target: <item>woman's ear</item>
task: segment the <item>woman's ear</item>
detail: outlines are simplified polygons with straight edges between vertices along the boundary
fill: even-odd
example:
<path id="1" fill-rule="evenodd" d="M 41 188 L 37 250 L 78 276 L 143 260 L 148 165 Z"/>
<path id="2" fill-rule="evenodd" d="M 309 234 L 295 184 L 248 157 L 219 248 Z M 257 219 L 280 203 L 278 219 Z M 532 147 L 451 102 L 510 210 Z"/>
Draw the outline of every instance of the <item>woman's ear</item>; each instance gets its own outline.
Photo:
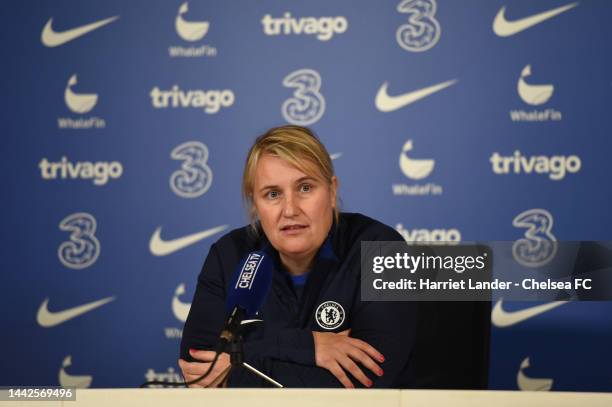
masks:
<path id="1" fill-rule="evenodd" d="M 336 176 L 332 176 L 330 184 L 331 205 L 334 209 L 336 208 L 337 204 L 337 198 L 338 180 Z"/>

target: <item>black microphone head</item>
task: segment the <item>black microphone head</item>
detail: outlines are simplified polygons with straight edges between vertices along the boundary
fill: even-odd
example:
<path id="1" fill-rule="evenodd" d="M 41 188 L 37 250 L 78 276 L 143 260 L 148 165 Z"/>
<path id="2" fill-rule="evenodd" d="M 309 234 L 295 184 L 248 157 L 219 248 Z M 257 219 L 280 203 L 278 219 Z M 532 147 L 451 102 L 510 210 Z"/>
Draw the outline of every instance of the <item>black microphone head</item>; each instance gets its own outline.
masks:
<path id="1" fill-rule="evenodd" d="M 233 276 L 232 281 L 228 289 L 228 293 L 226 305 L 226 309 L 229 314 L 236 307 L 242 308 L 246 313 L 245 318 L 253 318 L 261 307 L 267 296 L 272 281 L 273 271 L 273 261 L 271 256 L 267 253 L 263 251 L 255 251 L 249 253 L 240 263 Z"/>

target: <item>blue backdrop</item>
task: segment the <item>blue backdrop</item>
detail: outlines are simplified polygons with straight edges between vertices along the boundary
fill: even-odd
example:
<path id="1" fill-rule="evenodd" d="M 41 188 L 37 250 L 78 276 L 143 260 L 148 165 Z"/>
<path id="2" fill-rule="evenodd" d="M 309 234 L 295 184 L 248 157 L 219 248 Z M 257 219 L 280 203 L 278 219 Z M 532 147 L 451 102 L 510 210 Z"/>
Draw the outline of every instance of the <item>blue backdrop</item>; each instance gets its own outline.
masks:
<path id="1" fill-rule="evenodd" d="M 473 0 L 313 1 L 9 1 L 2 2 L 2 89 L 3 184 L 1 244 L 3 344 L 0 383 L 124 387 L 135 387 L 146 379 L 178 380 L 176 361 L 181 332 L 200 268 L 210 245 L 225 232 L 247 223 L 239 194 L 243 159 L 254 138 L 269 127 L 287 122 L 312 126 L 333 155 L 344 210 L 362 212 L 396 227 L 409 240 L 496 240 L 535 239 L 532 226 L 541 240 L 612 240 L 610 209 L 612 61 L 610 55 L 612 3 L 604 0 L 566 1 Z M 493 311 L 490 387 L 497 389 L 612 391 L 612 305 L 602 302 L 536 304 L 504 302 Z M 513 311 L 527 309 L 530 316 L 517 319 Z"/>

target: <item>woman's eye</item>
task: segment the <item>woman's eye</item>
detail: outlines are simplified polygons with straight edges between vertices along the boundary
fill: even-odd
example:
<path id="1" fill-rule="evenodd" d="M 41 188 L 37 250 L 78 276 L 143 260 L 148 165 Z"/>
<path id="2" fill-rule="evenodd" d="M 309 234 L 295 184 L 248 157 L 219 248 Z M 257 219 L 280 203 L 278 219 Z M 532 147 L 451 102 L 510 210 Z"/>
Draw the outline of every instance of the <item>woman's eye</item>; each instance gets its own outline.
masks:
<path id="1" fill-rule="evenodd" d="M 267 198 L 270 199 L 276 199 L 279 195 L 278 191 L 269 191 L 267 194 Z"/>
<path id="2" fill-rule="evenodd" d="M 301 184 L 300 187 L 300 192 L 309 192 L 311 189 L 311 185 L 309 184 Z"/>

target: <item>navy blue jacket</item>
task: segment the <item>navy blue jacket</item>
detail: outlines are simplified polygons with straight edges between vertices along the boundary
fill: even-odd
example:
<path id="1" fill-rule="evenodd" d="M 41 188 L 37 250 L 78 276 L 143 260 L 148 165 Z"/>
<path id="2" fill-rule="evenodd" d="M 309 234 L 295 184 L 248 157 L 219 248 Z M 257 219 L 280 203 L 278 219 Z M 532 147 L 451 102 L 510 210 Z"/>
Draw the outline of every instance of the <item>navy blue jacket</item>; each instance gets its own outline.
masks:
<path id="1" fill-rule="evenodd" d="M 385 375 L 378 377 L 363 366 L 362 371 L 373 381 L 373 387 L 409 387 L 411 379 L 411 368 L 409 362 L 415 339 L 417 320 L 417 304 L 410 302 L 361 302 L 360 287 L 360 241 L 395 241 L 403 239 L 395 230 L 375 220 L 360 214 L 341 213 L 338 225 L 334 224 L 328 238 L 317 254 L 301 296 L 297 296 L 290 277 L 281 267 L 277 252 L 272 287 L 260 311 L 264 324 L 245 334 L 245 360 L 287 387 L 342 387 L 341 383 L 327 370 L 316 366 L 312 331 L 338 332 L 351 328 L 350 336 L 364 340 L 384 355 L 386 360 L 381 365 Z M 245 227 L 231 231 L 212 245 L 199 277 L 193 301 L 183 332 L 180 355 L 185 360 L 194 361 L 189 354 L 189 349 L 213 349 L 225 322 L 226 292 L 233 273 L 242 259 L 250 252 L 270 246 L 262 232 L 258 238 Z M 324 329 L 317 320 L 316 313 L 322 304 L 331 302 L 339 304 L 344 314 L 340 320 L 334 304 L 330 321 L 340 324 L 332 329 Z M 261 379 L 250 373 L 243 371 L 231 376 L 230 387 L 268 387 Z M 357 388 L 361 384 L 347 372 L 347 374 Z M 319 322 L 326 317 L 325 312 L 319 312 Z"/>

